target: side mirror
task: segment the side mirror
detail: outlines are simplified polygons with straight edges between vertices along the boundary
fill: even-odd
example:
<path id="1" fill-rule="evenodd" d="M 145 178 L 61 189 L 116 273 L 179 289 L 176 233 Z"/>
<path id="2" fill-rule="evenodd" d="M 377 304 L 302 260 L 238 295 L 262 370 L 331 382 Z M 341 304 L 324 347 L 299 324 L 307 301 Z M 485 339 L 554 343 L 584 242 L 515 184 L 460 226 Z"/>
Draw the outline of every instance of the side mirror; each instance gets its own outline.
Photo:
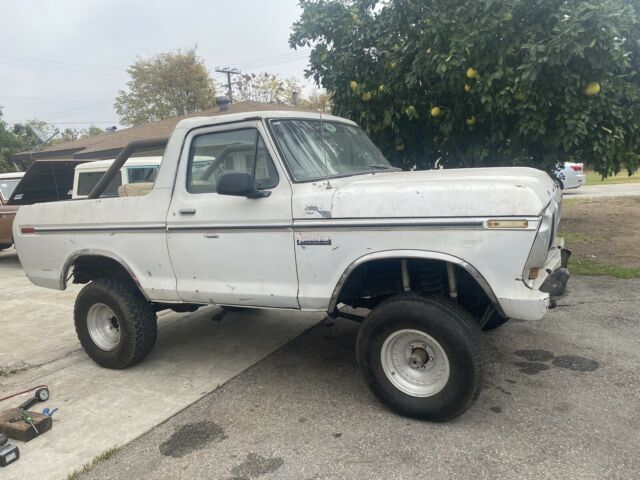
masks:
<path id="1" fill-rule="evenodd" d="M 256 188 L 254 179 L 252 174 L 248 172 L 228 172 L 222 174 L 217 180 L 216 190 L 218 194 L 224 195 L 241 196 L 249 198 L 255 198 L 268 197 L 272 192 L 265 190 L 259 190 Z"/>

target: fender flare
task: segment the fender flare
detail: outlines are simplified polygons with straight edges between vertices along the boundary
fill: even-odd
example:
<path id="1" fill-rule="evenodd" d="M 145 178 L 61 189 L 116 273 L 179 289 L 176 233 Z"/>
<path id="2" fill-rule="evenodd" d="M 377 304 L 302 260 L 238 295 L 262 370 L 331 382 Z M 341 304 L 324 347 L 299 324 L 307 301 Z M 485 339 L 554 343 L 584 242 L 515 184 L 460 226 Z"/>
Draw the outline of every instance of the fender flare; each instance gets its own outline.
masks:
<path id="1" fill-rule="evenodd" d="M 78 258 L 86 256 L 101 257 L 107 258 L 116 262 L 125 270 L 134 282 L 146 300 L 150 300 L 142 288 L 136 276 L 126 261 L 124 261 L 120 256 L 109 251 L 98 249 L 83 249 L 75 252 L 66 260 L 61 271 L 60 281 L 60 290 L 65 290 L 67 285 L 68 275 L 69 270 Z"/>
<path id="2" fill-rule="evenodd" d="M 344 272 L 337 283 L 333 291 L 328 308 L 329 313 L 334 312 L 337 307 L 337 303 L 341 290 L 353 271 L 359 266 L 371 261 L 387 259 L 413 259 L 436 260 L 452 263 L 464 269 L 474 278 L 496 308 L 501 311 L 500 305 L 496 296 L 488 282 L 480 272 L 472 265 L 466 261 L 458 257 L 440 252 L 435 251 L 413 250 L 389 250 L 370 253 L 362 256 L 353 261 Z"/>

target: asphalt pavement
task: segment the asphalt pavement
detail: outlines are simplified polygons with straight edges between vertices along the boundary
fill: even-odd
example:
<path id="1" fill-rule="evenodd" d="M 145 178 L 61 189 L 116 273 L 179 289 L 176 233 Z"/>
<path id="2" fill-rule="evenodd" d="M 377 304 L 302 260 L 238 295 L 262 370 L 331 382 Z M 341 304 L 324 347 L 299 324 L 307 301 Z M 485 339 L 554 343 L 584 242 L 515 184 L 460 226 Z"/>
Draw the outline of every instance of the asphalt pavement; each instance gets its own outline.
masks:
<path id="1" fill-rule="evenodd" d="M 510 322 L 495 331 L 484 334 L 487 356 L 486 388 L 472 408 L 461 417 L 446 423 L 428 423 L 400 417 L 382 406 L 366 389 L 355 362 L 354 344 L 359 325 L 345 320 L 325 321 L 210 394 L 132 442 L 81 478 L 88 479 L 424 479 L 638 479 L 640 468 L 640 280 L 620 280 L 601 277 L 573 277 L 569 294 L 541 322 Z"/>

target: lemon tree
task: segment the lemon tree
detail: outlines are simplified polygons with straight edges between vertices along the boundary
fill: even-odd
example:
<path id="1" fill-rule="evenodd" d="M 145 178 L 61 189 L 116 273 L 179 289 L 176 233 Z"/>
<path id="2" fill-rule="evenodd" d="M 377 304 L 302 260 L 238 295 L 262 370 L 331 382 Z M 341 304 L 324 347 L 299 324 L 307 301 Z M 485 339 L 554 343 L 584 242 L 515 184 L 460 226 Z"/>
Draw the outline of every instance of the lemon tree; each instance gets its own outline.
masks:
<path id="1" fill-rule="evenodd" d="M 334 113 L 357 120 L 397 166 L 428 168 L 438 159 L 447 166 L 528 165 L 549 170 L 568 159 L 588 162 L 602 175 L 610 175 L 625 167 L 633 172 L 640 164 L 640 0 L 301 0 L 302 16 L 293 26 L 289 43 L 294 47 L 312 47 L 307 75 L 332 94 Z"/>

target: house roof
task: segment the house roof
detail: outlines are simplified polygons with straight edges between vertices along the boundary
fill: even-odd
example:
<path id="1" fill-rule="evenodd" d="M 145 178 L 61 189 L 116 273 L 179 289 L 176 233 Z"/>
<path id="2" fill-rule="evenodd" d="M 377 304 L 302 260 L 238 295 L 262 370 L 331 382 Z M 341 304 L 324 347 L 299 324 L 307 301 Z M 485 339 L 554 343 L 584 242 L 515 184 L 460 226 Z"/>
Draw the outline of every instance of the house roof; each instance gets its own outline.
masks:
<path id="1" fill-rule="evenodd" d="M 55 145 L 41 149 L 22 152 L 12 155 L 12 160 L 16 161 L 42 159 L 85 159 L 89 160 L 114 158 L 119 152 L 123 148 L 132 141 L 156 138 L 169 138 L 177 123 L 184 119 L 194 117 L 209 117 L 229 114 L 259 111 L 281 110 L 290 111 L 305 111 L 297 107 L 282 105 L 276 105 L 250 101 L 229 104 L 228 110 L 222 111 L 217 108 L 169 118 L 100 135 Z"/>

